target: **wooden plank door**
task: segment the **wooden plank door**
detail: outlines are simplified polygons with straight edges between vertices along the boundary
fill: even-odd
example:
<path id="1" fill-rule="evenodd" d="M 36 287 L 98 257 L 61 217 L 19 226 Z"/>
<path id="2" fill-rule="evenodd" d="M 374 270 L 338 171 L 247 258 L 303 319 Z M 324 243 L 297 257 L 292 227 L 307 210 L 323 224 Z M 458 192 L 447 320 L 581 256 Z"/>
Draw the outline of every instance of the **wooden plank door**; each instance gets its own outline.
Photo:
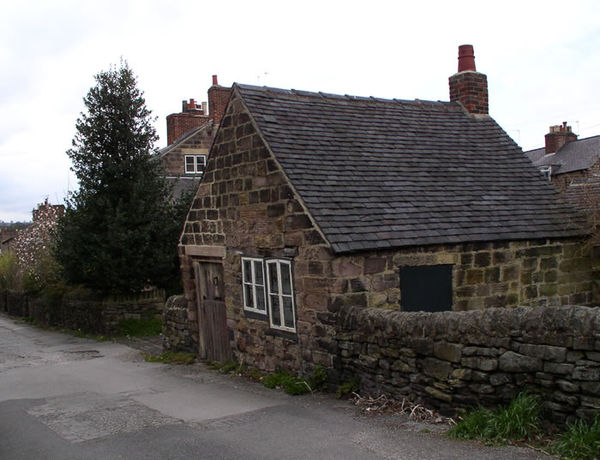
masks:
<path id="1" fill-rule="evenodd" d="M 221 361 L 231 358 L 231 353 L 227 325 L 226 309 L 224 298 L 223 267 L 221 263 L 205 262 L 196 262 L 194 266 L 195 272 L 198 315 L 199 339 L 199 358 L 214 361 Z"/>

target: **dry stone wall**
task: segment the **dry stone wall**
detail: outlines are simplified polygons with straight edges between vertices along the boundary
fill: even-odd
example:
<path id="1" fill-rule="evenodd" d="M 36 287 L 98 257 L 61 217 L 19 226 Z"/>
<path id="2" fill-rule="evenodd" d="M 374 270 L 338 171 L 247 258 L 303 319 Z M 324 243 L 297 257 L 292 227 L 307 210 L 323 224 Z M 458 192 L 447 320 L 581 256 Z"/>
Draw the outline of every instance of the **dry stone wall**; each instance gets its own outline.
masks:
<path id="1" fill-rule="evenodd" d="M 183 295 L 168 297 L 163 313 L 163 347 L 165 350 L 178 351 L 196 352 L 188 325 L 188 308 L 187 301 Z"/>
<path id="2" fill-rule="evenodd" d="M 339 311 L 337 337 L 339 353 L 336 365 L 342 381 L 355 377 L 360 378 L 362 392 L 373 395 L 384 394 L 424 401 L 447 412 L 453 412 L 456 407 L 505 404 L 519 392 L 525 389 L 542 394 L 545 408 L 560 422 L 573 417 L 593 418 L 600 408 L 600 309 L 576 306 L 540 308 L 522 307 L 459 312 L 413 313 L 369 308 L 344 307 Z"/>
<path id="3" fill-rule="evenodd" d="M 14 316 L 28 317 L 43 325 L 58 326 L 74 330 L 80 329 L 84 332 L 102 334 L 109 334 L 116 333 L 120 321 L 131 318 L 139 319 L 145 316 L 162 312 L 164 305 L 164 291 L 158 290 L 131 297 L 111 298 L 100 299 L 85 292 L 68 293 L 60 299 L 42 295 L 37 295 L 8 291 L 0 292 L 0 309 Z"/>

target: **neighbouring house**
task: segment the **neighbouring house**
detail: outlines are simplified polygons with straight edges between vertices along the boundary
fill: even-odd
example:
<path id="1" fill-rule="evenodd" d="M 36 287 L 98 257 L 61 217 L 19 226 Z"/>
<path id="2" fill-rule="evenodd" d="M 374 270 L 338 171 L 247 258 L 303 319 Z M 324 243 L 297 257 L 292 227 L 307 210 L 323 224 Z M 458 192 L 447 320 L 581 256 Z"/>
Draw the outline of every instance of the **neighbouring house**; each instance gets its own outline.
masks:
<path id="1" fill-rule="evenodd" d="M 18 230 L 16 228 L 7 226 L 0 228 L 0 253 L 7 252 L 13 249 L 16 235 Z"/>
<path id="2" fill-rule="evenodd" d="M 54 205 L 50 204 L 47 198 L 43 202 L 38 204 L 37 207 L 32 210 L 32 222 L 18 222 L 14 223 L 0 224 L 0 253 L 14 250 L 20 235 L 22 240 L 24 234 L 29 233 L 32 226 L 38 225 L 46 219 L 48 215 L 57 216 L 64 214 L 65 209 L 65 205 Z"/>
<path id="3" fill-rule="evenodd" d="M 209 150 L 222 117 L 232 89 L 218 85 L 217 75 L 212 76 L 212 85 L 208 91 L 208 103 L 202 102 L 199 106 L 193 98 L 188 101 L 182 101 L 182 112 L 167 115 L 167 146 L 158 152 L 160 158 L 168 180 L 173 186 L 173 196 L 177 198 L 187 191 L 195 191 L 205 169 Z"/>
<path id="4" fill-rule="evenodd" d="M 8 252 L 14 249 L 15 242 L 15 238 L 20 230 L 25 229 L 31 225 L 31 222 L 12 222 L 8 223 L 4 222 L 0 222 L 0 254 L 4 252 Z"/>
<path id="5" fill-rule="evenodd" d="M 544 147 L 524 152 L 533 163 L 561 192 L 565 192 L 571 184 L 589 178 L 600 177 L 600 135 L 582 139 L 578 139 L 576 134 L 572 132 L 572 128 L 564 121 L 562 125 L 550 126 L 549 131 L 545 136 L 545 143 Z"/>
<path id="6" fill-rule="evenodd" d="M 597 214 L 600 209 L 600 136 L 578 139 L 576 134 L 572 132 L 572 128 L 564 121 L 562 125 L 551 126 L 545 137 L 545 143 L 544 147 L 524 152 L 527 156 L 546 178 L 550 180 L 565 197 L 571 203 L 585 210 L 588 214 L 592 213 Z"/>
<path id="7" fill-rule="evenodd" d="M 594 284 L 591 259 L 582 250 L 581 240 L 588 234 L 584 217 L 565 202 L 488 113 L 487 76 L 476 71 L 472 45 L 459 47 L 458 72 L 449 78 L 450 102 L 415 101 L 348 96 L 233 84 L 230 99 L 218 129 L 201 182 L 185 223 L 179 247 L 187 310 L 185 318 L 192 345 L 202 358 L 221 359 L 232 354 L 243 363 L 268 371 L 280 367 L 305 374 L 318 365 L 334 368 L 339 352 L 335 338 L 337 311 L 347 305 L 407 311 L 469 310 L 523 305 L 546 306 L 593 303 Z"/>

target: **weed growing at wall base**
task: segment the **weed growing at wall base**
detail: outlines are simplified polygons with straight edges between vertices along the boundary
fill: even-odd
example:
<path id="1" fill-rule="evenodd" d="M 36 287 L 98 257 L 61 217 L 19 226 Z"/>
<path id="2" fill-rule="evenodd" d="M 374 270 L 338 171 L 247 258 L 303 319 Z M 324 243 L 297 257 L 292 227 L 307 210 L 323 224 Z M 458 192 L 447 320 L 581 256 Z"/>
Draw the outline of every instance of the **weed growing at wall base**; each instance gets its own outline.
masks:
<path id="1" fill-rule="evenodd" d="M 179 352 L 165 352 L 158 356 L 155 356 L 150 354 L 146 354 L 144 358 L 146 362 L 159 363 L 170 364 L 185 365 L 189 365 L 195 363 L 195 355 L 191 353 Z"/>
<path id="2" fill-rule="evenodd" d="M 479 408 L 469 412 L 454 426 L 447 433 L 449 437 L 457 439 L 479 439 L 491 443 L 505 443 L 509 441 L 531 441 L 537 439 L 537 445 L 541 438 L 542 432 L 541 428 L 542 422 L 540 417 L 541 403 L 537 396 L 521 392 L 511 403 L 508 407 L 502 407 L 495 410 L 483 408 Z M 559 437 L 557 441 L 549 441 L 546 438 L 544 447 L 564 460 L 587 460 L 600 459 L 600 419 L 596 418 L 593 422 L 588 424 L 583 419 L 567 425 L 566 429 Z"/>
<path id="3" fill-rule="evenodd" d="M 561 435 L 559 440 L 552 448 L 553 453 L 558 454 L 562 459 L 569 460 L 577 460 L 600 459 L 600 419 L 596 418 L 590 425 L 579 419 L 574 423 L 567 425 L 567 430 Z"/>
<path id="4" fill-rule="evenodd" d="M 513 399 L 508 407 L 502 407 L 495 410 L 480 408 L 465 415 L 448 433 L 449 437 L 460 439 L 484 439 L 496 442 L 505 442 L 509 440 L 521 440 L 532 439 L 541 432 L 541 420 L 540 416 L 541 406 L 538 396 L 525 393 L 521 393 Z"/>

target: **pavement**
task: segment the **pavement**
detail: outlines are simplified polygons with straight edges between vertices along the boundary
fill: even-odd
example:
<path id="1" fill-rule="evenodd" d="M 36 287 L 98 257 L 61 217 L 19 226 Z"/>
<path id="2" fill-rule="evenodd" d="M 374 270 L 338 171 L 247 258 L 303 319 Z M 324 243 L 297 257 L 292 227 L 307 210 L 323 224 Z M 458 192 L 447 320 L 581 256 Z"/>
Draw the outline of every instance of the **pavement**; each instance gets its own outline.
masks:
<path id="1" fill-rule="evenodd" d="M 338 400 L 329 395 L 318 394 L 293 397 L 237 376 L 219 374 L 202 364 L 179 366 L 145 362 L 141 352 L 160 353 L 160 339 L 131 340 L 124 343 L 100 342 L 36 328 L 23 322 L 0 315 L 0 459 L 8 459 L 319 459 L 550 459 L 541 452 L 526 448 L 485 446 L 479 443 L 452 441 L 440 435 L 444 427 L 415 422 L 398 415 L 364 416 L 350 402 Z"/>

